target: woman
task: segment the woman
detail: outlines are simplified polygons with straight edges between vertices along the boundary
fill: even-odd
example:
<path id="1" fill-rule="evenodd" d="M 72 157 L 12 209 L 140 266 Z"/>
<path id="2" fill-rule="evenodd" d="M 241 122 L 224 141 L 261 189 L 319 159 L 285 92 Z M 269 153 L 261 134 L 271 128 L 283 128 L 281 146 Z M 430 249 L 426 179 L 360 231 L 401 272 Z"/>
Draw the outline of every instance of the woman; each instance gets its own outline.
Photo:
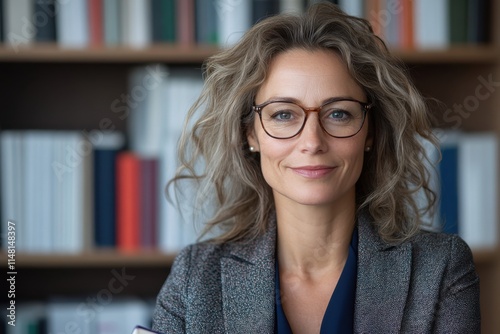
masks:
<path id="1" fill-rule="evenodd" d="M 180 147 L 182 167 L 174 181 L 178 185 L 185 180 L 197 180 L 204 201 L 215 193 L 216 211 L 205 232 L 218 229 L 219 236 L 186 248 L 179 254 L 159 295 L 154 315 L 154 329 L 168 333 L 427 333 L 431 332 L 476 333 L 480 330 L 479 285 L 470 250 L 459 237 L 421 231 L 421 209 L 414 199 L 416 191 L 424 191 L 431 207 L 435 198 L 428 186 L 419 137 L 435 142 L 430 131 L 429 116 L 423 100 L 401 68 L 364 20 L 348 16 L 332 4 L 316 4 L 301 16 L 279 15 L 262 21 L 252 28 L 236 46 L 210 58 L 206 64 L 206 84 L 202 95 L 190 114 L 192 119 L 199 108 L 201 113 L 192 130 L 184 132 Z M 201 161 L 205 164 L 204 172 L 197 175 L 195 165 Z"/>

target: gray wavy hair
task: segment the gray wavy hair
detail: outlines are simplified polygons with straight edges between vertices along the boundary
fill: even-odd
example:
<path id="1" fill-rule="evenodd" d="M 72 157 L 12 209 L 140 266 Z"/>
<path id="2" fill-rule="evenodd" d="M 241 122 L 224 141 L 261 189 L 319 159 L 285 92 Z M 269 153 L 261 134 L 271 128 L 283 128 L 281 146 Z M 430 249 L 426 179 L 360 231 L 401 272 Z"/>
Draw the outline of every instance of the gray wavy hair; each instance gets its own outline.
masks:
<path id="1" fill-rule="evenodd" d="M 263 178 L 258 154 L 249 154 L 247 134 L 254 121 L 255 113 L 251 112 L 256 93 L 266 78 L 270 61 L 278 54 L 294 48 L 313 50 L 330 50 L 338 54 L 346 64 L 351 75 L 364 90 L 373 106 L 369 116 L 370 127 L 374 138 L 374 148 L 366 155 L 362 173 L 356 185 L 356 198 L 358 211 L 366 208 L 374 219 L 378 233 L 386 242 L 400 242 L 412 236 L 419 230 L 422 213 L 414 196 L 417 191 L 423 191 L 428 202 L 427 209 L 433 207 L 435 196 L 428 184 L 429 177 L 423 161 L 424 151 L 418 136 L 435 143 L 425 101 L 413 85 L 401 63 L 389 53 L 384 43 L 376 36 L 366 20 L 347 15 L 333 4 L 321 3 L 310 6 L 302 15 L 281 14 L 263 20 L 251 28 L 238 44 L 211 57 L 204 64 L 205 85 L 201 95 L 190 110 L 186 124 L 194 124 L 184 129 L 179 145 L 179 157 L 181 166 L 169 184 L 180 190 L 183 180 L 196 181 L 199 200 L 204 201 L 211 199 L 216 209 L 213 215 L 206 223 L 203 235 L 215 228 L 221 231 L 212 241 L 221 242 L 252 239 L 263 233 L 274 210 L 272 191 Z M 203 173 L 196 172 L 201 160 L 204 166 Z"/>

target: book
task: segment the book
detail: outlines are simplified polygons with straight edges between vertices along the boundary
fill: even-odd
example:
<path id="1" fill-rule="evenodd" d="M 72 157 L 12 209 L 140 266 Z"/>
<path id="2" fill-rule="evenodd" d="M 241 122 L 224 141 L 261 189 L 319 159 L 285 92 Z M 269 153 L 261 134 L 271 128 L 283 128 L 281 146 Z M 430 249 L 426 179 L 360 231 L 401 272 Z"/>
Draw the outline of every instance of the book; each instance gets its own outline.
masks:
<path id="1" fill-rule="evenodd" d="M 434 1 L 436 0 L 413 0 L 414 5 L 415 27 L 414 31 L 415 35 L 415 43 L 417 48 L 445 48 L 449 46 L 449 21 L 448 0 Z"/>
<path id="2" fill-rule="evenodd" d="M 410 49 L 414 48 L 415 44 L 414 35 L 414 5 L 413 1 L 401 1 L 400 4 L 401 8 L 400 23 L 400 47 L 404 49 Z"/>
<path id="3" fill-rule="evenodd" d="M 301 0 L 279 0 L 279 8 L 280 12 L 287 13 L 302 13 L 304 10 L 304 2 Z"/>
<path id="4" fill-rule="evenodd" d="M 158 158 L 140 158 L 140 171 L 141 199 L 141 220 L 140 224 L 141 234 L 141 247 L 144 249 L 153 249 L 157 247 L 158 207 Z"/>
<path id="5" fill-rule="evenodd" d="M 34 22 L 36 26 L 36 33 L 35 40 L 38 42 L 57 42 L 56 33 L 55 14 L 56 16 L 55 7 L 55 0 L 35 0 L 33 17 L 38 19 Z"/>
<path id="6" fill-rule="evenodd" d="M 94 239 L 95 247 L 116 247 L 116 214 L 115 210 L 116 204 L 116 181 L 115 177 L 116 165 L 116 157 L 119 151 L 123 148 L 125 140 L 124 135 L 118 132 L 112 132 L 114 133 L 104 134 L 99 143 L 94 144 Z"/>
<path id="7" fill-rule="evenodd" d="M 468 0 L 449 0 L 449 38 L 450 44 L 463 44 L 467 43 L 468 39 L 468 8 Z"/>
<path id="8" fill-rule="evenodd" d="M 440 198 L 439 202 L 440 218 L 442 229 L 443 232 L 451 234 L 459 234 L 458 199 L 458 193 L 459 189 L 458 182 L 458 150 L 460 133 L 456 131 L 445 131 L 438 137 L 440 141 L 441 156 L 442 156 L 439 166 L 440 188 Z"/>
<path id="9" fill-rule="evenodd" d="M 116 46 L 121 44 L 121 8 L 121 0 L 103 0 L 103 16 L 104 44 L 107 46 Z"/>
<path id="10" fill-rule="evenodd" d="M 34 6 L 32 6 L 31 0 L 3 0 L 4 34 L 4 41 L 10 46 L 17 50 L 21 46 L 29 45 L 34 41 L 36 33 L 36 29 L 33 23 L 30 19 L 33 15 Z"/>
<path id="11" fill-rule="evenodd" d="M 252 19 L 252 9 L 251 11 L 252 0 L 242 0 L 237 2 L 221 0 L 218 0 L 214 3 L 216 4 L 219 44 L 222 47 L 226 47 L 231 46 L 238 42 L 245 32 L 250 28 Z"/>
<path id="12" fill-rule="evenodd" d="M 104 34 L 103 31 L 103 0 L 88 0 L 88 12 L 89 24 L 88 22 L 90 32 L 89 35 L 89 45 L 92 47 L 98 47 L 103 45 Z"/>
<path id="13" fill-rule="evenodd" d="M 459 230 L 460 234 L 472 249 L 494 249 L 498 243 L 497 237 L 498 233 L 498 217 L 497 213 L 498 203 L 498 173 L 499 169 L 498 162 L 498 139 L 494 133 L 468 133 L 461 136 L 459 143 L 458 168 Z"/>
<path id="14" fill-rule="evenodd" d="M 133 152 L 120 152 L 116 159 L 116 214 L 117 248 L 121 251 L 130 252 L 139 250 L 141 234 L 140 227 L 141 212 L 140 201 L 140 164 L 139 159 Z"/>
<path id="15" fill-rule="evenodd" d="M 56 33 L 59 46 L 67 48 L 84 48 L 88 46 L 90 38 L 89 33 L 89 29 L 88 8 L 86 0 L 72 0 L 63 2 L 56 1 L 56 9 L 57 13 L 56 18 Z"/>
<path id="16" fill-rule="evenodd" d="M 265 18 L 279 13 L 280 10 L 279 5 L 280 5 L 279 0 L 252 0 L 252 24 L 254 24 L 261 20 Z"/>
<path id="17" fill-rule="evenodd" d="M 217 13 L 215 7 L 215 2 L 211 1 L 201 0 L 196 0 L 196 24 L 195 22 L 196 30 L 196 43 L 203 45 L 212 45 L 217 44 L 218 39 L 217 18 Z"/>
<path id="18" fill-rule="evenodd" d="M 151 27 L 151 2 L 148 0 L 123 0 L 121 3 L 121 31 L 122 43 L 127 46 L 134 48 L 143 48 L 149 46 L 151 43 L 152 38 Z"/>
<path id="19" fill-rule="evenodd" d="M 195 0 L 177 0 L 176 5 L 177 20 L 176 21 L 176 40 L 178 44 L 186 46 L 195 44 Z"/>
<path id="20" fill-rule="evenodd" d="M 362 0 L 339 0 L 339 5 L 342 10 L 348 14 L 352 16 L 361 17 L 363 17 L 364 5 L 364 1 Z"/>

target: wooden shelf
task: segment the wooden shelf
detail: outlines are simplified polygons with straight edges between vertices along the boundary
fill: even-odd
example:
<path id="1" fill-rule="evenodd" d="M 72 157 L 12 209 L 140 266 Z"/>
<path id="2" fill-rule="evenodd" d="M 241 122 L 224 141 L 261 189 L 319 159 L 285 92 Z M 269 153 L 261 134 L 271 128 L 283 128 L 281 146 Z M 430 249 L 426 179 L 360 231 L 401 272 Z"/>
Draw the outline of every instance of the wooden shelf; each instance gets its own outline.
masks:
<path id="1" fill-rule="evenodd" d="M 166 268 L 171 266 L 175 258 L 176 254 L 167 254 L 156 251 L 143 251 L 135 253 L 124 253 L 111 249 L 107 250 L 97 250 L 79 254 L 66 254 L 56 253 L 52 254 L 48 253 L 44 254 L 30 254 L 22 253 L 16 254 L 16 268 L 53 268 L 51 267 L 64 268 L 99 267 L 125 266 L 142 267 L 155 267 Z M 474 260 L 477 265 L 481 265 L 495 262 L 498 252 L 495 250 L 478 250 L 473 252 Z M 4 267 L 7 263 L 7 257 L 4 251 L 0 255 L 0 261 Z"/>
<path id="2" fill-rule="evenodd" d="M 40 62 L 63 63 L 131 63 L 154 62 L 167 62 L 170 64 L 181 63 L 195 63 L 200 64 L 208 57 L 216 53 L 219 49 L 213 46 L 187 46 L 171 45 L 167 44 L 163 45 L 156 45 L 142 49 L 136 49 L 124 47 L 100 48 L 76 49 L 62 48 L 52 44 L 43 44 L 30 47 L 21 47 L 16 50 L 8 46 L 0 46 L 0 62 Z"/>
<path id="3" fill-rule="evenodd" d="M 218 52 L 220 48 L 213 46 L 202 46 L 198 45 L 186 46 L 167 44 L 154 45 L 148 48 L 138 49 L 123 47 L 77 49 L 61 48 L 54 44 L 40 44 L 35 46 L 24 46 L 17 49 L 4 45 L 0 45 L 0 62 L 19 62 L 82 63 L 130 63 L 153 62 L 166 62 L 172 64 L 195 63 L 200 64 L 208 57 Z M 455 46 L 450 48 L 421 50 L 417 49 L 401 50 L 392 50 L 393 53 L 405 63 L 416 64 L 449 63 L 456 64 L 477 63 L 481 64 L 496 63 L 500 58 L 500 51 L 492 46 Z"/>
<path id="4" fill-rule="evenodd" d="M 410 64 L 494 64 L 499 61 L 500 57 L 499 58 L 500 53 L 498 49 L 491 46 L 470 45 L 472 46 L 454 46 L 449 48 L 443 49 L 411 50 L 392 50 L 393 54 L 398 57 L 404 62 Z"/>
<path id="5" fill-rule="evenodd" d="M 53 268 L 51 267 L 64 268 L 95 267 L 131 266 L 136 267 L 159 267 L 166 268 L 171 266 L 176 254 L 167 254 L 156 251 L 143 251 L 135 253 L 122 253 L 112 249 L 108 250 L 102 250 L 90 251 L 86 253 L 76 254 L 49 253 L 43 254 L 30 254 L 22 253 L 16 254 L 16 268 Z M 0 259 L 2 266 L 6 266 L 8 261 L 5 252 L 0 253 Z"/>

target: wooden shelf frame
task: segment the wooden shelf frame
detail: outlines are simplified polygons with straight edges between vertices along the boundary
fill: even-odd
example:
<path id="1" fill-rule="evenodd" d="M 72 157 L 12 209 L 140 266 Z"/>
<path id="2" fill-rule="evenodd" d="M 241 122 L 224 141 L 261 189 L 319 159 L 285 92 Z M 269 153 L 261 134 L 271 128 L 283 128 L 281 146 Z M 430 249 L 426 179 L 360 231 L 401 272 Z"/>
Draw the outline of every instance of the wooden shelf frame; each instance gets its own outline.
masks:
<path id="1" fill-rule="evenodd" d="M 173 252 L 169 254 L 153 250 L 127 253 L 118 251 L 113 249 L 101 249 L 77 254 L 55 253 L 46 253 L 38 254 L 22 253 L 16 254 L 16 268 L 49 268 L 56 267 L 61 268 L 102 267 L 124 266 L 145 267 L 157 267 L 166 268 L 171 266 L 177 254 Z M 498 251 L 493 249 L 491 250 L 481 250 L 473 251 L 474 260 L 477 265 L 485 265 L 496 262 Z M 7 256 L 5 252 L 0 252 L 0 261 L 4 267 L 7 263 Z"/>
<path id="2" fill-rule="evenodd" d="M 44 253 L 38 254 L 22 253 L 16 254 L 16 268 L 76 268 L 89 267 L 93 268 L 104 267 L 124 266 L 143 267 L 154 267 L 167 268 L 171 266 L 175 258 L 176 254 L 168 254 L 153 250 L 127 253 L 118 251 L 113 249 L 104 249 L 102 250 L 89 251 L 77 254 L 55 253 Z M 1 252 L 0 255 L 2 266 L 7 266 L 7 256 L 5 252 Z"/>
<path id="3" fill-rule="evenodd" d="M 110 47 L 79 49 L 61 48 L 54 44 L 40 44 L 32 46 L 26 46 L 15 49 L 6 45 L 0 45 L 0 62 L 32 62 L 41 63 L 45 62 L 56 63 L 138 63 L 165 62 L 171 64 L 201 63 L 207 58 L 222 50 L 216 46 L 206 46 L 200 45 L 186 46 L 171 44 L 160 44 L 140 49 L 136 49 L 125 47 Z M 392 50 L 393 54 L 404 62 L 414 64 L 435 64 L 444 63 L 465 64 L 469 63 L 476 64 L 491 64 L 500 61 L 500 50 L 492 46 L 484 45 L 477 46 L 457 46 L 441 49 L 398 49 Z"/>

